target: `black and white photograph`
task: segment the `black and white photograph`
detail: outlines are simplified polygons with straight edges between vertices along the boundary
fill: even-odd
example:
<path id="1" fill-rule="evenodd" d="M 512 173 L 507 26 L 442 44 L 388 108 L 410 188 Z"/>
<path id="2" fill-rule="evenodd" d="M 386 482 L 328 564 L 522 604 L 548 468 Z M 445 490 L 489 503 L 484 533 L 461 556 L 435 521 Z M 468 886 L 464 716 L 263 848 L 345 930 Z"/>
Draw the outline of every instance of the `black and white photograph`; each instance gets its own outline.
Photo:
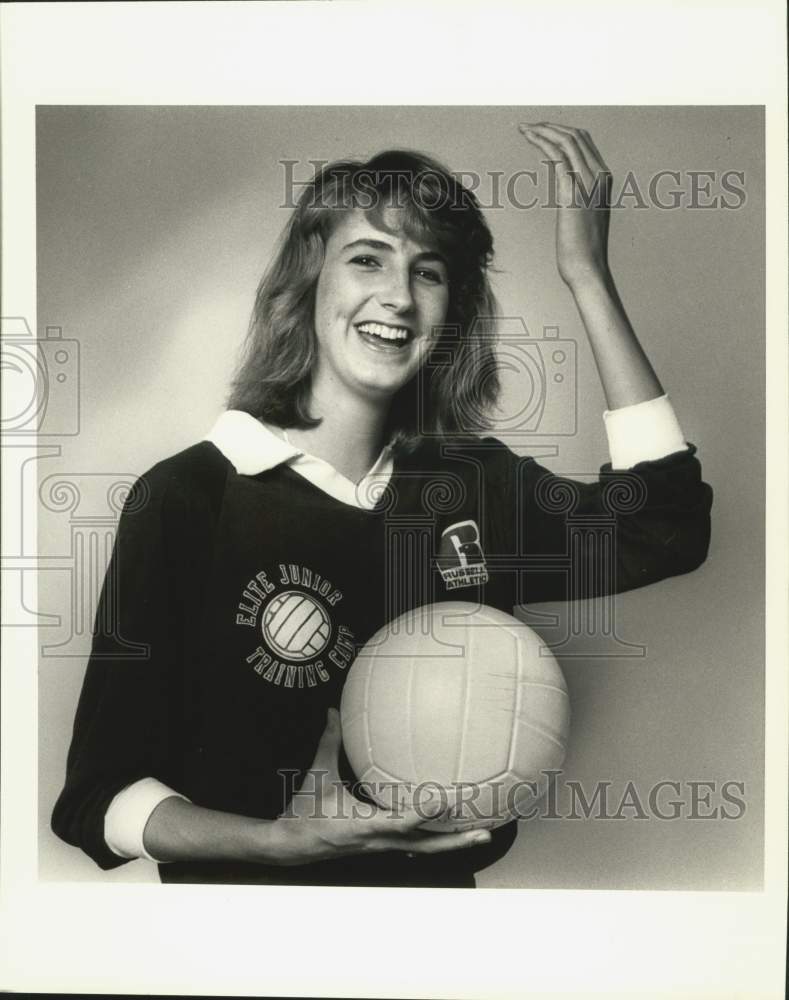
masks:
<path id="1" fill-rule="evenodd" d="M 558 102 L 544 85 L 534 103 L 503 87 L 499 101 L 425 98 L 371 100 L 364 83 L 383 69 L 385 43 L 338 100 L 313 88 L 311 99 L 185 95 L 175 87 L 89 99 L 68 93 L 30 103 L 23 130 L 33 155 L 24 189 L 31 220 L 30 301 L 3 280 L 3 635 L 27 644 L 29 693 L 4 708 L 20 748 L 10 785 L 30 817 L 11 891 L 90 915 L 109 939 L 113 913 L 150 941 L 178 927 L 176 953 L 109 979 L 66 941 L 52 946 L 79 991 L 414 996 L 590 995 L 606 989 L 635 996 L 723 996 L 713 984 L 736 976 L 702 967 L 721 947 L 714 921 L 771 957 L 749 996 L 774 997 L 777 955 L 758 921 L 723 917 L 722 907 L 766 906 L 786 868 L 768 850 L 783 722 L 768 614 L 782 590 L 785 531 L 766 515 L 785 484 L 785 456 L 770 449 L 770 404 L 782 408 L 770 314 L 786 293 L 771 276 L 770 127 L 765 100 L 632 99 L 624 82 L 618 100 Z M 524 994 L 514 968 L 460 973 L 452 919 L 483 949 L 518 940 L 572 941 L 588 963 L 607 919 L 638 935 L 624 908 L 642 900 L 676 939 L 673 963 L 651 979 L 634 944 L 622 966 L 641 968 L 638 985 L 597 953 L 586 987 L 580 966 L 538 978 Z M 344 925 L 366 971 L 377 964 L 368 942 L 410 942 L 427 965 L 453 941 L 452 976 L 401 970 L 377 987 L 343 969 L 319 979 L 312 959 L 283 990 L 285 956 L 315 946 L 326 963 Z M 240 962 L 224 979 L 196 947 L 208 920 Z M 285 8 L 349 14 L 353 4 L 252 5 L 227 16 L 275 21 Z M 245 978 L 253 940 L 278 970 Z M 37 988 L 58 984 L 57 961 Z M 689 921 L 684 937 L 667 907 Z"/>
<path id="2" fill-rule="evenodd" d="M 759 108 L 47 108 L 37 116 L 38 313 L 53 347 L 80 359 L 64 386 L 79 387 L 79 434 L 39 465 L 40 539 L 74 555 L 71 590 L 57 570 L 39 580 L 65 629 L 50 628 L 41 663 L 42 805 L 41 871 L 53 878 L 94 878 L 136 859 L 119 877 L 174 881 L 395 886 L 752 889 L 761 886 L 763 619 L 763 328 L 763 120 Z M 717 520 L 751 526 L 722 545 Z M 754 328 L 747 361 L 738 348 L 746 313 Z M 733 450 L 740 456 L 737 475 L 724 472 Z M 109 538 L 112 515 L 120 518 L 111 559 Z"/>

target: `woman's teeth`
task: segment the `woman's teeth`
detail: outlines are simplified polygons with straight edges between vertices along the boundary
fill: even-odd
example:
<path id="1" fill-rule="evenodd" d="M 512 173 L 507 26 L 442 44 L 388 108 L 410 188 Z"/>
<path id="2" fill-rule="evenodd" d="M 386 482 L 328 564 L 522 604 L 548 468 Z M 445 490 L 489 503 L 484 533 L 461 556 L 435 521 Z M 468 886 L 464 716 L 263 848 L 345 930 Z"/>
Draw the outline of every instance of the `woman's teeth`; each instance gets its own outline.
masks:
<path id="1" fill-rule="evenodd" d="M 358 331 L 369 334 L 391 342 L 405 342 L 409 337 L 409 332 L 406 328 L 392 327 L 376 323 L 366 323 L 358 325 Z"/>

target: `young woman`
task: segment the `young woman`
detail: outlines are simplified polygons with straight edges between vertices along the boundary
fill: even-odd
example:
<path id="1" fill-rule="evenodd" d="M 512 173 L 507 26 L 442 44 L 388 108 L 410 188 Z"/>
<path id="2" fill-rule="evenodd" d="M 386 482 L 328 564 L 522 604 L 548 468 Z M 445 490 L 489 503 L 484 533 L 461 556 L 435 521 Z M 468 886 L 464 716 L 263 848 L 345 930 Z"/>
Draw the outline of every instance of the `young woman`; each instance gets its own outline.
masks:
<path id="1" fill-rule="evenodd" d="M 515 822 L 490 832 L 431 834 L 418 829 L 425 812 L 363 809 L 340 779 L 348 779 L 337 710 L 345 676 L 356 651 L 376 629 L 408 608 L 447 599 L 481 602 L 510 612 L 517 603 L 592 596 L 636 587 L 695 569 L 706 558 L 712 493 L 620 303 L 607 260 L 609 174 L 595 145 L 585 131 L 544 123 L 521 129 L 556 169 L 559 199 L 557 250 L 559 271 L 579 307 L 610 409 L 605 415 L 612 460 L 592 485 L 562 479 L 480 432 L 498 393 L 493 336 L 495 302 L 488 281 L 493 241 L 475 198 L 437 162 L 413 153 L 386 151 L 366 163 L 342 162 L 324 167 L 304 193 L 258 291 L 248 342 L 227 409 L 205 440 L 156 466 L 140 479 L 123 514 L 97 617 L 99 623 L 79 705 L 64 786 L 53 813 L 53 830 L 107 870 L 137 856 L 157 860 L 162 881 L 474 886 L 474 872 L 501 856 L 515 838 Z M 554 502 L 559 494 L 571 496 L 571 514 L 604 514 L 619 479 L 637 500 L 617 509 L 615 559 L 610 573 L 577 574 L 567 562 L 567 506 Z"/>

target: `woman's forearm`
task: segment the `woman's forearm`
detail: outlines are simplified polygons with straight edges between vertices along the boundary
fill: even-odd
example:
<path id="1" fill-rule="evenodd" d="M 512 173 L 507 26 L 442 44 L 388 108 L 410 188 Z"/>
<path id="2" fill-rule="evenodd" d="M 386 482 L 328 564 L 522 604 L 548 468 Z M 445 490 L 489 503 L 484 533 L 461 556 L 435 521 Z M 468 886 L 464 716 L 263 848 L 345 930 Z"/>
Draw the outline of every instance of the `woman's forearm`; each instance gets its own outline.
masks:
<path id="1" fill-rule="evenodd" d="M 635 404 L 663 395 L 664 390 L 630 323 L 619 296 L 612 276 L 608 273 L 592 276 L 570 287 L 589 339 L 609 410 Z"/>
<path id="2" fill-rule="evenodd" d="M 295 845 L 283 836 L 282 824 L 275 820 L 263 820 L 205 808 L 174 796 L 163 800 L 153 811 L 145 827 L 142 842 L 152 857 L 162 862 L 206 860 L 219 861 L 241 861 L 277 865 L 294 863 Z"/>
<path id="3" fill-rule="evenodd" d="M 203 808 L 175 795 L 164 799 L 153 809 L 143 831 L 143 847 L 157 861 L 228 860 L 277 865 L 305 864 L 347 855 L 395 850 L 428 854 L 470 847 L 491 840 L 487 830 L 439 833 L 426 832 L 418 829 L 425 821 L 437 816 L 447 806 L 437 797 L 422 809 L 399 807 L 393 810 L 374 808 L 352 796 L 339 777 L 339 756 L 342 740 L 339 710 L 330 708 L 326 726 L 303 787 L 292 798 L 286 810 L 277 820 L 264 820 Z"/>

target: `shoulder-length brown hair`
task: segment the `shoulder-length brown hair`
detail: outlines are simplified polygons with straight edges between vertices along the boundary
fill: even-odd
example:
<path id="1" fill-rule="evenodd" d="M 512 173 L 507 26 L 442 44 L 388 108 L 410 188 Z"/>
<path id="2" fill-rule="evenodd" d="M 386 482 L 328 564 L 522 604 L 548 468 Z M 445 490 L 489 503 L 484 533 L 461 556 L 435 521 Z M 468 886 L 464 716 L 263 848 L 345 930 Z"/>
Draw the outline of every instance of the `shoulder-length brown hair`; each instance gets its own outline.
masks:
<path id="1" fill-rule="evenodd" d="M 499 382 L 494 343 L 496 302 L 487 277 L 493 256 L 493 240 L 475 196 L 437 161 L 416 152 L 390 149 L 366 161 L 338 161 L 322 167 L 306 187 L 280 239 L 275 255 L 259 285 L 243 354 L 228 399 L 228 405 L 283 428 L 315 426 L 320 421 L 308 412 L 311 378 L 317 350 L 314 323 L 315 289 L 324 258 L 324 247 L 340 211 L 358 208 L 372 214 L 376 225 L 383 227 L 382 211 L 393 202 L 404 210 L 407 235 L 434 241 L 449 263 L 449 305 L 446 321 L 423 368 L 393 399 L 388 418 L 388 435 L 395 448 L 412 451 L 422 436 L 453 437 L 472 435 L 488 426 L 487 414 L 498 398 Z"/>

